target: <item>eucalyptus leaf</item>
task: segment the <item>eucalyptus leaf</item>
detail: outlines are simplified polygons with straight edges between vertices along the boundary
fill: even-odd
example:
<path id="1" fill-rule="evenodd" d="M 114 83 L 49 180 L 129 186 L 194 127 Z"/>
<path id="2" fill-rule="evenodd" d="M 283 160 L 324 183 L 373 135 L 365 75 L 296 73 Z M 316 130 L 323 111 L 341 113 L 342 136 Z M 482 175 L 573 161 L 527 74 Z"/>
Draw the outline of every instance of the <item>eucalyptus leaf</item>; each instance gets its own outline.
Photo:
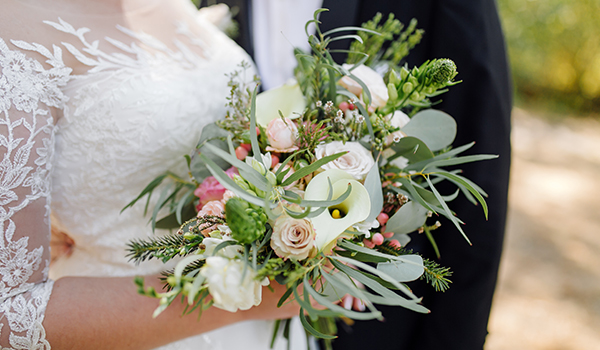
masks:
<path id="1" fill-rule="evenodd" d="M 448 217 L 469 244 L 472 245 L 472 244 L 462 229 L 460 225 L 459 220 L 455 217 L 450 209 L 446 203 L 444 202 L 442 197 L 434 186 L 428 176 L 426 179 L 429 184 L 432 191 L 436 197 L 437 197 L 441 204 L 446 214 L 448 214 L 444 216 Z"/>
<path id="2" fill-rule="evenodd" d="M 408 159 L 410 163 L 414 163 L 433 158 L 434 155 L 424 142 L 417 138 L 408 136 L 400 139 L 400 141 L 392 145 L 391 149 L 397 153 L 393 156 L 388 158 L 388 160 L 392 160 L 400 156 L 402 156 Z"/>
<path id="3" fill-rule="evenodd" d="M 457 130 L 455 120 L 448 114 L 438 110 L 432 109 L 428 109 L 417 113 L 411 119 L 401 130 L 409 136 L 415 137 L 421 140 L 428 146 L 430 150 L 435 151 L 443 149 L 451 145 L 455 138 Z"/>
<path id="4" fill-rule="evenodd" d="M 304 277 L 304 283 L 303 285 L 306 292 L 316 301 L 321 305 L 348 318 L 360 320 L 383 319 L 381 312 L 376 310 L 368 312 L 359 312 L 351 310 L 348 310 L 338 305 L 334 304 L 321 294 L 316 291 L 311 285 L 306 275 Z"/>
<path id="5" fill-rule="evenodd" d="M 211 173 L 224 188 L 230 190 L 243 199 L 251 203 L 262 207 L 264 203 L 263 199 L 248 193 L 236 184 L 222 169 L 217 166 L 214 162 L 203 155 L 200 156 L 206 164 L 207 167 Z"/>
<path id="6" fill-rule="evenodd" d="M 371 169 L 367 175 L 364 184 L 364 186 L 368 191 L 371 202 L 371 211 L 365 222 L 373 222 L 377 217 L 381 211 L 383 207 L 383 194 L 378 164 L 375 164 Z"/>
<path id="7" fill-rule="evenodd" d="M 254 186 L 262 191 L 267 191 L 268 183 L 267 179 L 261 174 L 249 165 L 233 156 L 225 151 L 218 148 L 210 144 L 207 144 L 206 147 L 210 150 L 216 155 L 220 157 L 227 162 L 233 166 L 237 168 L 243 178 L 254 185 Z M 260 158 L 262 161 L 262 157 L 254 157 L 255 159 Z"/>
<path id="8" fill-rule="evenodd" d="M 215 155 L 209 150 L 207 150 L 204 146 L 209 143 L 218 148 L 223 150 L 227 150 L 228 146 L 225 140 L 230 134 L 229 132 L 221 128 L 214 123 L 212 123 L 203 127 L 200 138 L 197 144 L 197 152 L 194 154 L 189 162 L 192 175 L 198 182 L 202 182 L 206 177 L 210 176 L 210 173 L 203 162 L 200 161 L 198 153 L 202 153 L 214 161 L 220 167 L 224 169 L 228 167 L 228 163 L 223 160 L 219 157 Z"/>
<path id="9" fill-rule="evenodd" d="M 424 273 L 423 259 L 418 255 L 402 255 L 403 261 L 394 261 L 377 264 L 377 269 L 389 275 L 399 282 L 406 282 L 413 281 L 419 278 Z"/>
<path id="10" fill-rule="evenodd" d="M 439 160 L 433 161 L 426 165 L 425 169 L 432 167 L 441 167 L 450 166 L 473 162 L 477 161 L 495 159 L 499 157 L 496 155 L 479 154 L 481 155 L 475 155 L 459 157 L 452 158 L 443 160 Z"/>
<path id="11" fill-rule="evenodd" d="M 488 209 L 487 204 L 481 193 L 480 189 L 476 188 L 472 182 L 464 177 L 446 172 L 438 172 L 431 175 L 440 176 L 449 180 L 455 183 L 460 186 L 462 186 L 468 190 L 478 201 L 482 206 L 486 220 L 488 217 Z M 484 191 L 483 194 L 487 196 Z"/>
<path id="12" fill-rule="evenodd" d="M 386 224 L 386 232 L 393 232 L 397 234 L 409 234 L 425 224 L 427 217 L 428 209 L 414 201 L 409 201 L 402 206 L 388 221 Z"/>
<path id="13" fill-rule="evenodd" d="M 435 157 L 411 164 L 407 168 L 406 166 L 406 170 L 420 170 L 425 168 L 425 166 L 434 161 L 441 160 L 449 159 L 469 149 L 476 144 L 472 141 L 471 143 L 452 149 L 449 151 L 435 156 Z"/>

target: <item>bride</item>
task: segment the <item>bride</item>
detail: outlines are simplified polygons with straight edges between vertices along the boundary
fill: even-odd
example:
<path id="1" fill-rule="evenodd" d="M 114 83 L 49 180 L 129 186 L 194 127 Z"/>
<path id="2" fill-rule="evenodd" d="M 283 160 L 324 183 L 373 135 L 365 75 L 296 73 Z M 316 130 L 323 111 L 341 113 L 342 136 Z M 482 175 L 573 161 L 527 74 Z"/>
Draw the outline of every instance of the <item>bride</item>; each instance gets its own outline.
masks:
<path id="1" fill-rule="evenodd" d="M 132 239 L 152 235 L 141 204 L 120 214 L 120 210 L 141 191 L 144 186 L 165 169 L 184 168 L 183 157 L 195 143 L 203 126 L 223 115 L 228 90 L 226 73 L 232 72 L 248 56 L 216 28 L 197 19 L 195 9 L 189 0 L 4 0 L 0 14 L 0 167 L 0 348 L 7 349 L 146 349 L 161 347 L 165 349 L 268 349 L 272 330 L 269 320 L 297 315 L 298 307 L 291 304 L 277 309 L 276 304 L 286 288 L 273 283 L 274 293 L 264 289 L 262 304 L 247 311 L 232 313 L 215 308 L 205 311 L 199 321 L 195 315 L 181 316 L 185 305 L 175 304 L 154 320 L 151 316 L 158 301 L 137 295 L 132 276 L 145 275 L 147 282 L 158 289 L 162 286 L 156 278 L 164 266 L 159 263 L 136 266 L 126 260 L 125 244 Z M 72 241 L 71 252 L 50 265 L 50 224 L 67 234 Z"/>

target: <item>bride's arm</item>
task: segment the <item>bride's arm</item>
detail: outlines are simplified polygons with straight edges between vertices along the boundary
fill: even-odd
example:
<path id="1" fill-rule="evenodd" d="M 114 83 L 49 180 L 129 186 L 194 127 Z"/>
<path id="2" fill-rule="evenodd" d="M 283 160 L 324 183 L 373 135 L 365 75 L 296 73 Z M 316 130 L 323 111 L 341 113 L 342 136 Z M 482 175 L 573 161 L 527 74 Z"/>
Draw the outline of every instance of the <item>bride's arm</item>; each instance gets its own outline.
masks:
<path id="1" fill-rule="evenodd" d="M 76 277 L 62 278 L 55 282 L 48 279 L 50 235 L 49 211 L 54 127 L 52 110 L 63 108 L 66 98 L 61 91 L 68 81 L 70 69 L 63 64 L 57 47 L 53 52 L 22 42 L 11 42 L 25 51 L 36 51 L 46 57 L 47 68 L 21 51 L 12 49 L 0 37 L 0 348 L 5 349 L 147 349 L 243 320 L 285 318 L 298 313 L 293 303 L 277 310 L 276 304 L 284 288 L 277 285 L 277 294 L 265 290 L 262 305 L 245 312 L 231 313 L 214 308 L 207 309 L 198 322 L 196 315 L 181 317 L 184 305 L 172 306 L 156 319 L 152 318 L 153 311 L 157 306 L 157 300 L 138 295 L 132 277 L 120 278 L 88 278 Z M 160 288 L 158 279 L 150 277 L 156 288 Z"/>
<path id="2" fill-rule="evenodd" d="M 64 349 L 79 349 L 90 348 L 90 344 L 94 344 L 93 349 L 149 349 L 190 336 L 219 328 L 240 321 L 252 319 L 264 319 L 287 318 L 298 315 L 298 308 L 294 302 L 277 309 L 276 305 L 279 298 L 285 291 L 285 287 L 272 283 L 275 293 L 270 292 L 266 287 L 263 291 L 263 303 L 247 311 L 232 313 L 212 307 L 204 311 L 199 320 L 196 314 L 182 316 L 185 305 L 175 302 L 154 320 L 151 316 L 157 305 L 157 300 L 138 295 L 132 278 L 96 278 L 66 277 L 56 281 L 47 309 L 44 323 L 49 341 L 53 350 Z M 160 289 L 161 285 L 157 278 L 147 278 L 148 282 L 153 279 L 155 288 Z"/>

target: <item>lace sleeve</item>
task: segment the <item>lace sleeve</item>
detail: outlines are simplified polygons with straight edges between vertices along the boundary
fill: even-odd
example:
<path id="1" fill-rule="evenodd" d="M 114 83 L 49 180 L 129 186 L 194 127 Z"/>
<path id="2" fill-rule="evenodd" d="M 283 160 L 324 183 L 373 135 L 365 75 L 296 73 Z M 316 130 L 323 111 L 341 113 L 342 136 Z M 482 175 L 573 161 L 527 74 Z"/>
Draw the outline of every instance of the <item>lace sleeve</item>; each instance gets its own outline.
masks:
<path id="1" fill-rule="evenodd" d="M 53 137 L 55 128 L 51 112 L 52 108 L 62 108 L 65 98 L 60 89 L 67 81 L 71 70 L 62 63 L 61 50 L 56 46 L 53 53 L 39 45 L 16 41 L 11 42 L 18 49 L 10 50 L 7 43 L 0 39 L 0 276 L 0 349 L 50 349 L 42 324 L 47 303 L 51 293 L 53 282 L 48 279 L 50 226 L 49 219 L 51 160 L 53 152 Z M 45 57 L 46 66 L 30 57 L 29 54 Z"/>

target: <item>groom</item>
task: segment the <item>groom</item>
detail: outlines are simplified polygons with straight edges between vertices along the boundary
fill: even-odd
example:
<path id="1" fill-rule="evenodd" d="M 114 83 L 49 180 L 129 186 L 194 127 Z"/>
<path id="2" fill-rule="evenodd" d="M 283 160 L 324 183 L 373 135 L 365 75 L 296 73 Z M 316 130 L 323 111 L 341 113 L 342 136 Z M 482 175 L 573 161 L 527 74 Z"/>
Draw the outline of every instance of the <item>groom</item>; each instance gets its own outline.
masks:
<path id="1" fill-rule="evenodd" d="M 463 167 L 464 174 L 481 186 L 489 195 L 489 220 L 485 221 L 482 209 L 462 198 L 453 204 L 458 216 L 466 222 L 465 231 L 474 245 L 469 246 L 448 220 L 434 234 L 442 255 L 440 264 L 450 267 L 454 273 L 449 291 L 439 294 L 423 283 L 411 283 L 416 295 L 424 296 L 423 304 L 433 312 L 427 315 L 419 314 L 397 307 L 378 307 L 384 314 L 385 322 L 373 321 L 366 322 L 360 321 L 350 328 L 340 324 L 339 337 L 333 343 L 335 349 L 389 349 L 426 350 L 430 349 L 463 350 L 482 349 L 487 333 L 487 325 L 503 242 L 505 224 L 510 157 L 510 129 L 511 93 L 504 41 L 494 0 L 343 0 L 324 0 L 322 7 L 331 9 L 320 17 L 323 31 L 339 26 L 358 25 L 372 18 L 376 12 L 382 12 L 385 18 L 392 12 L 405 24 L 416 17 L 425 33 L 423 40 L 410 54 L 407 62 L 411 67 L 433 58 L 450 58 L 456 62 L 461 83 L 442 96 L 443 102 L 435 107 L 452 115 L 458 123 L 456 146 L 476 141 L 474 152 L 501 155 L 497 160 L 469 164 Z M 237 19 L 240 25 L 239 43 L 251 54 L 255 54 L 257 38 L 252 38 L 253 20 L 262 21 L 260 14 L 251 15 L 251 8 L 273 0 L 230 0 L 225 2 L 240 9 Z M 436 259 L 430 245 L 422 235 L 413 234 L 410 247 L 431 259 Z M 300 13 L 293 3 L 289 11 Z M 306 7 L 305 0 L 294 3 Z M 276 14 L 271 13 L 271 17 L 278 18 Z"/>

